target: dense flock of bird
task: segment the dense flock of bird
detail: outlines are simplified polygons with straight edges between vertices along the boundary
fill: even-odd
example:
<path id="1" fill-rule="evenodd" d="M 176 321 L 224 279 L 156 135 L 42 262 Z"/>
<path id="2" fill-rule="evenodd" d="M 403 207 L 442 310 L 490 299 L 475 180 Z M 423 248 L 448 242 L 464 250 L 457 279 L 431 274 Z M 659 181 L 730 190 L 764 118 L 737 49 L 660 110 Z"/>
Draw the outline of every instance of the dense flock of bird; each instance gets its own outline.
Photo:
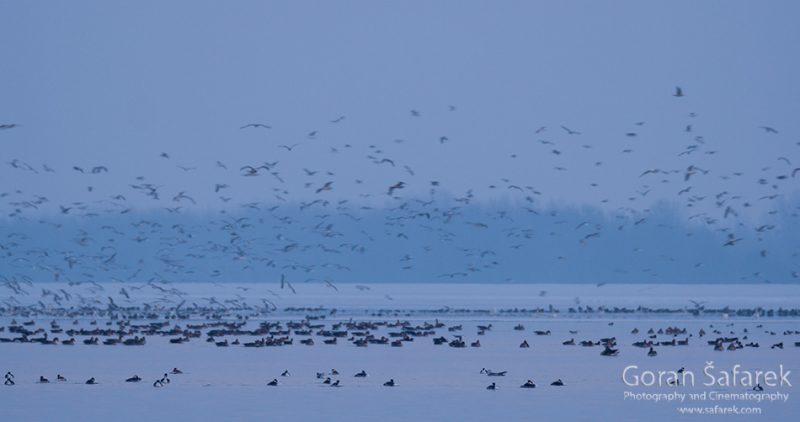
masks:
<path id="1" fill-rule="evenodd" d="M 478 349 L 490 343 L 508 348 L 530 349 L 531 356 L 537 356 L 537 349 L 551 347 L 578 347 L 599 358 L 619 356 L 621 349 L 617 335 L 597 338 L 592 334 L 581 334 L 579 327 L 529 330 L 521 323 L 512 326 L 510 322 L 501 320 L 494 323 L 467 323 L 457 320 L 446 322 L 436 319 L 432 321 L 390 320 L 375 318 L 361 319 L 328 319 L 325 312 L 310 313 L 299 319 L 285 320 L 263 320 L 260 315 L 243 312 L 235 313 L 220 310 L 206 314 L 205 319 L 186 320 L 188 312 L 177 310 L 166 319 L 150 313 L 116 309 L 99 321 L 95 319 L 53 320 L 40 326 L 33 320 L 18 322 L 15 318 L 0 328 L 0 333 L 7 330 L 11 337 L 0 337 L 0 342 L 24 345 L 40 344 L 49 347 L 65 346 L 74 347 L 142 347 L 153 342 L 167 342 L 174 347 L 209 347 L 225 350 L 232 348 L 311 347 L 448 347 L 452 349 Z M 625 353 L 637 353 L 655 359 L 659 350 L 668 349 L 693 354 L 700 353 L 700 346 L 719 352 L 731 352 L 746 348 L 759 349 L 762 341 L 769 341 L 763 348 L 774 355 L 784 349 L 784 342 L 794 340 L 794 347 L 800 347 L 800 330 L 786 329 L 779 333 L 760 322 L 742 321 L 738 322 L 705 323 L 692 329 L 675 325 L 622 331 L 622 337 L 633 340 Z M 334 369 L 316 373 L 316 383 L 321 386 L 340 387 L 347 385 L 348 379 L 365 379 L 370 375 L 363 369 L 346 377 Z M 152 387 L 161 388 L 171 383 L 169 376 L 185 373 L 177 367 L 153 380 Z M 478 373 L 495 379 L 519 377 L 506 370 L 494 370 L 483 367 Z M 536 382 L 528 375 L 520 378 L 520 388 L 537 388 Z M 50 379 L 40 374 L 38 380 L 28 379 L 28 383 L 50 384 Z M 136 374 L 124 379 L 124 383 L 141 383 L 143 378 Z M 13 373 L 7 372 L 5 386 L 18 384 Z M 375 386 L 394 387 L 400 385 L 392 378 Z M 560 378 L 549 383 L 550 386 L 562 387 L 568 385 Z M 280 386 L 279 376 L 265 383 L 271 387 Z M 467 340 L 465 330 L 474 329 L 474 340 Z M 68 383 L 67 377 L 59 373 L 56 378 L 58 383 Z M 287 369 L 280 373 L 280 378 L 290 377 L 294 371 Z M 84 384 L 102 384 L 93 375 Z M 596 322 L 618 331 L 613 322 Z M 493 381 L 485 389 L 494 390 L 500 387 Z M 491 335 L 499 329 L 501 337 Z M 122 383 L 121 379 L 104 382 Z M 576 341 L 578 335 L 583 335 L 584 339 Z"/>
<path id="2" fill-rule="evenodd" d="M 797 145 L 775 127 L 751 125 L 767 142 L 782 143 L 784 152 L 757 173 L 721 170 L 725 155 L 725 143 L 702 131 L 703 119 L 689 109 L 680 128 L 676 126 L 674 156 L 649 159 L 637 157 L 635 144 L 647 134 L 647 121 L 633 122 L 621 135 L 626 169 L 609 168 L 593 154 L 598 144 L 585 132 L 568 125 L 540 126 L 524 142 L 538 147 L 537 167 L 552 166 L 552 178 L 584 178 L 595 191 L 613 194 L 616 188 L 592 182 L 591 173 L 628 171 L 639 187 L 613 213 L 594 213 L 585 220 L 573 224 L 564 211 L 547 207 L 552 194 L 536 188 L 537 181 L 487 177 L 486 185 L 458 193 L 448 187 L 444 174 L 426 176 L 415 170 L 415 162 L 394 157 L 391 152 L 409 148 L 405 155 L 425 154 L 426 149 L 457 145 L 459 140 L 448 134 L 435 135 L 424 149 L 400 139 L 367 145 L 326 142 L 325 134 L 352 122 L 343 114 L 292 140 L 271 139 L 272 122 L 246 122 L 230 129 L 234 136 L 256 131 L 275 147 L 271 158 L 254 157 L 248 162 L 183 163 L 178 150 L 154 154 L 152 163 L 137 163 L 142 175 L 115 186 L 114 167 L 100 163 L 38 163 L 16 157 L 5 160 L 7 174 L 21 179 L 32 173 L 58 178 L 79 177 L 85 201 L 57 202 L 50 200 L 46 183 L 35 190 L 15 189 L 11 180 L 0 194 L 5 215 L 0 223 L 0 280 L 7 291 L 24 292 L 23 285 L 38 281 L 61 281 L 71 283 L 121 281 L 167 283 L 174 281 L 277 281 L 285 292 L 294 292 L 293 282 L 321 282 L 335 290 L 337 281 L 351 281 L 352 273 L 382 274 L 384 280 L 403 280 L 405 273 L 420 281 L 451 280 L 549 281 L 532 269 L 523 280 L 506 271 L 532 254 L 565 266 L 594 265 L 580 255 L 610 237 L 623 254 L 656 254 L 661 261 L 638 268 L 634 258 L 624 271 L 635 271 L 638 277 L 664 281 L 677 281 L 658 277 L 661 270 L 683 266 L 690 270 L 721 263 L 704 262 L 701 257 L 682 263 L 668 251 L 651 252 L 661 243 L 652 234 L 671 233 L 689 243 L 699 230 L 712 234 L 718 248 L 730 249 L 763 244 L 750 259 L 765 270 L 738 274 L 738 279 L 752 282 L 791 281 L 798 277 L 798 250 L 768 250 L 770 236 L 797 236 L 783 230 L 796 222 L 799 207 L 793 202 L 800 170 Z M 653 210 L 644 204 L 650 191 L 671 192 L 672 203 L 689 210 L 683 221 L 670 225 L 652 216 Z M 179 174 L 212 174 L 220 180 L 208 186 L 176 186 L 168 179 L 156 180 L 147 175 L 147 167 L 170 166 Z M 329 151 L 329 162 L 359 168 L 362 179 L 345 180 L 330 168 L 307 168 L 304 152 L 311 149 Z M 484 201 L 478 192 L 497 192 L 511 204 L 503 208 Z M 4 123 L 0 127 L 0 141 L 15 131 L 26 131 L 26 124 Z M 239 200 L 233 193 L 238 185 L 261 196 L 259 200 Z M 649 244 L 626 244 L 626 234 L 643 233 Z M 763 210 L 756 223 L 739 215 L 751 207 Z M 411 109 L 405 117 L 410 125 L 430 114 Z M 767 258 L 774 253 L 783 257 L 771 278 Z M 675 101 L 682 101 L 686 94 L 678 87 L 674 92 Z M 377 261 L 372 254 L 391 254 L 389 261 Z M 47 300 L 68 301 L 53 290 Z M 440 113 L 459 113 L 459 107 L 447 106 Z M 575 168 L 588 160 L 590 168 Z M 337 197 L 340 185 L 347 194 Z M 680 276 L 691 280 L 691 271 Z M 504 158 L 512 162 L 517 154 Z"/>

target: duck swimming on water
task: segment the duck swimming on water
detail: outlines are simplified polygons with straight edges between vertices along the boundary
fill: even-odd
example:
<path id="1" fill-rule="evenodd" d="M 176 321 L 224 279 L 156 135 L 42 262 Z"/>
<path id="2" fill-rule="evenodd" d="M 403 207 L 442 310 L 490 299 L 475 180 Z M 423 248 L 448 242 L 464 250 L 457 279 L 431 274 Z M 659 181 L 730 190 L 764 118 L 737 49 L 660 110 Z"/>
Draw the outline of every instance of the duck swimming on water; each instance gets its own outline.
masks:
<path id="1" fill-rule="evenodd" d="M 497 372 L 484 368 L 480 371 L 481 374 L 485 374 L 484 373 L 488 376 L 505 376 L 507 372 L 508 371 L 499 371 Z"/>
<path id="2" fill-rule="evenodd" d="M 601 353 L 602 356 L 616 356 L 620 353 L 618 349 L 614 349 L 608 346 L 605 346 L 605 348 Z"/>

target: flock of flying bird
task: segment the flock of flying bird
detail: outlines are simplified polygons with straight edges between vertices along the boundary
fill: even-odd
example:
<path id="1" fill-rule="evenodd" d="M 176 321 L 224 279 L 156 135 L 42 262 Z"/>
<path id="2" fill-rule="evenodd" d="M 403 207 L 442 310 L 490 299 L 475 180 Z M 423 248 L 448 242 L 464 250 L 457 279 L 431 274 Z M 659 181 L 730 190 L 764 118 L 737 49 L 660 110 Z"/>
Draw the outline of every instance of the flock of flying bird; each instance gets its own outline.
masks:
<path id="1" fill-rule="evenodd" d="M 363 179 L 344 181 L 333 170 L 305 168 L 304 151 L 315 147 L 329 150 L 331 163 L 348 153 L 344 166 L 362 166 L 354 158 L 358 145 L 325 143 L 323 130 L 311 130 L 298 142 L 274 143 L 275 155 L 267 161 L 253 157 L 252 162 L 234 165 L 218 160 L 212 166 L 176 164 L 171 152 L 163 152 L 153 158 L 181 173 L 219 172 L 225 179 L 208 186 L 180 187 L 142 175 L 111 192 L 94 186 L 95 180 L 113 176 L 114 167 L 102 164 L 57 166 L 14 158 L 5 161 L 14 178 L 33 173 L 59 178 L 80 177 L 83 193 L 92 199 L 57 203 L 47 197 L 44 181 L 40 193 L 13 189 L 0 192 L 7 215 L 0 224 L 0 282 L 14 291 L 27 282 L 52 280 L 72 282 L 123 281 L 154 282 L 244 279 L 255 281 L 281 279 L 281 287 L 293 290 L 291 282 L 320 282 L 336 290 L 335 281 L 350 281 L 356 270 L 379 265 L 368 252 L 394 254 L 395 267 L 380 266 L 378 274 L 387 274 L 385 280 L 398 280 L 398 274 L 424 268 L 415 280 L 473 280 L 489 272 L 495 281 L 512 280 L 503 270 L 513 259 L 551 249 L 555 238 L 569 238 L 575 250 L 582 250 L 614 232 L 635 232 L 650 224 L 651 208 L 638 206 L 652 190 L 674 190 L 674 203 L 695 211 L 678 227 L 661 227 L 689 237 L 696 228 L 718 234 L 720 248 L 735 248 L 741 243 L 755 244 L 782 230 L 782 224 L 797 218 L 798 207 L 791 203 L 800 171 L 790 149 L 758 174 L 717 171 L 713 159 L 724 152 L 713 148 L 710 136 L 699 133 L 700 120 L 696 113 L 686 113 L 686 123 L 676 131 L 686 140 L 672 159 L 662 159 L 657 166 L 636 169 L 631 175 L 641 184 L 611 216 L 595 216 L 575 224 L 561 211 L 545 207 L 548 196 L 527 181 L 504 178 L 489 184 L 486 190 L 503 193 L 513 202 L 505 209 L 482 202 L 476 188 L 457 195 L 441 178 L 426 178 L 414 169 L 414 163 L 399 160 L 388 153 L 389 146 L 369 145 L 364 151 Z M 553 177 L 562 177 L 575 154 L 591 159 L 594 145 L 583 140 L 589 135 L 562 124 L 554 129 L 542 125 L 531 135 L 542 165 L 553 163 Z M 793 268 L 781 268 L 777 282 L 798 278 L 797 250 L 783 251 Z M 753 226 L 738 215 L 755 205 L 766 210 L 760 222 Z M 269 135 L 273 125 L 255 122 L 238 126 L 239 132 L 256 131 Z M 587 266 L 571 250 L 555 254 L 555 261 Z M 635 143 L 646 123 L 636 121 L 621 139 Z M 257 185 L 260 201 L 236 200 L 237 185 L 252 194 Z M 0 140 L 13 131 L 27 130 L 25 125 L 7 123 L 0 125 Z M 357 197 L 336 197 L 338 187 L 347 184 L 350 191 L 364 187 Z M 758 131 L 783 143 L 779 129 L 762 125 Z M 437 135 L 430 140 L 435 145 L 457 144 L 453 136 Z M 744 184 L 755 185 L 763 195 L 755 196 L 736 190 Z M 202 219 L 209 213 L 207 198 L 213 196 L 219 216 Z M 752 281 L 773 281 L 756 271 L 740 278 Z M 351 122 L 343 115 L 325 123 L 337 127 Z M 406 119 L 426 119 L 426 113 L 411 109 Z M 645 268 L 640 276 L 655 276 L 659 269 Z M 530 270 L 527 281 L 547 281 Z M 676 102 L 686 95 L 681 88 L 675 88 Z M 395 139 L 392 148 L 403 148 L 405 140 Z M 770 255 L 765 246 L 753 260 Z M 594 169 L 604 169 L 604 161 L 594 160 Z M 634 156 L 633 147 L 626 147 L 621 154 Z M 448 106 L 443 113 L 458 113 L 456 106 Z M 653 245 L 633 245 L 636 253 Z M 674 259 L 665 256 L 664 265 L 672 267 Z M 705 265 L 699 261 L 688 263 L 696 268 Z"/>

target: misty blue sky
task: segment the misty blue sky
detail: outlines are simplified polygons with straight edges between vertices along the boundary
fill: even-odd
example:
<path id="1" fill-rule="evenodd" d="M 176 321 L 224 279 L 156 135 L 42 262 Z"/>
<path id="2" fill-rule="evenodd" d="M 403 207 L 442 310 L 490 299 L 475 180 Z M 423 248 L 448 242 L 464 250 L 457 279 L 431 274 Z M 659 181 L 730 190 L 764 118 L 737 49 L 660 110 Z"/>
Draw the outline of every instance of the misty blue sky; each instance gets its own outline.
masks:
<path id="1" fill-rule="evenodd" d="M 96 232 L 91 223 L 70 218 L 128 210 L 158 219 L 166 207 L 193 218 L 215 218 L 221 210 L 232 216 L 256 201 L 263 210 L 273 205 L 306 203 L 320 198 L 388 210 L 412 199 L 503 209 L 570 210 L 570 227 L 581 222 L 583 207 L 608 213 L 596 218 L 608 226 L 623 216 L 635 223 L 653 209 L 677 215 L 678 226 L 705 227 L 708 243 L 694 244 L 694 248 L 718 247 L 730 235 L 764 225 L 796 227 L 798 179 L 791 174 L 800 164 L 799 11 L 798 2 L 696 1 L 651 2 L 629 1 L 490 2 L 478 1 L 396 2 L 365 1 L 271 2 L 253 1 L 23 2 L 0 1 L 0 124 L 20 126 L 1 130 L 0 207 L 8 233 L 20 219 L 44 218 Z M 796 236 L 783 233 L 773 246 L 783 252 L 775 278 L 789 278 L 797 266 Z M 512 265 L 488 278 L 521 280 L 527 278 L 516 257 Z M 242 177 L 240 166 L 278 162 L 258 177 Z M 159 201 L 130 185 L 158 185 Z M 388 187 L 402 180 L 406 187 L 390 197 Z M 747 268 L 724 277 L 736 278 L 759 271 Z M 555 277 L 590 279 L 591 271 L 579 277 L 568 271 Z M 271 129 L 239 127 L 254 122 L 270 125 Z M 617 239 L 612 245 L 629 247 L 631 239 Z M 95 166 L 106 166 L 109 172 L 89 174 Z M 428 268 L 424 274 L 439 274 L 439 268 Z M 679 85 L 686 96 L 672 96 Z M 664 173 L 640 175 L 655 168 Z M 330 181 L 333 189 L 317 192 Z M 229 186 L 215 193 L 216 183 Z M 761 245 L 746 253 L 758 255 Z M 580 132 L 570 135 L 561 126 Z"/>

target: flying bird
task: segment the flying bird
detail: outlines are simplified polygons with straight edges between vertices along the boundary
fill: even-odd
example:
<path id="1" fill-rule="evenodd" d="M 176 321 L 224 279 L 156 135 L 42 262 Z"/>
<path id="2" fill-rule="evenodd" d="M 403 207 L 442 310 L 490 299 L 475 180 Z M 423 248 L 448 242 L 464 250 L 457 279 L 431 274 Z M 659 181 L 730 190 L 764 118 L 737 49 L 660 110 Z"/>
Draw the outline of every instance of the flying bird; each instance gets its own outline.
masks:
<path id="1" fill-rule="evenodd" d="M 286 145 L 281 145 L 277 146 L 280 148 L 284 148 L 288 151 L 291 152 L 294 148 L 298 146 L 300 144 L 294 144 L 290 146 Z"/>
<path id="2" fill-rule="evenodd" d="M 328 191 L 332 190 L 332 185 L 333 181 L 328 181 L 321 187 L 317 189 L 316 188 L 316 193 L 320 193 L 324 191 Z"/>
<path id="3" fill-rule="evenodd" d="M 272 127 L 268 125 L 260 123 L 249 123 L 239 128 L 241 129 L 252 128 L 256 128 L 271 129 Z"/>
<path id="4" fill-rule="evenodd" d="M 400 181 L 389 187 L 388 190 L 387 195 L 391 196 L 394 192 L 395 190 L 402 189 L 405 187 L 405 183 L 401 181 Z"/>
<path id="5" fill-rule="evenodd" d="M 573 130 L 563 125 L 559 126 L 570 135 L 580 135 L 581 133 L 581 132 Z"/>
<path id="6" fill-rule="evenodd" d="M 728 240 L 722 245 L 725 246 L 735 246 L 738 241 L 741 241 L 741 239 L 737 238 L 731 233 L 728 234 Z"/>

